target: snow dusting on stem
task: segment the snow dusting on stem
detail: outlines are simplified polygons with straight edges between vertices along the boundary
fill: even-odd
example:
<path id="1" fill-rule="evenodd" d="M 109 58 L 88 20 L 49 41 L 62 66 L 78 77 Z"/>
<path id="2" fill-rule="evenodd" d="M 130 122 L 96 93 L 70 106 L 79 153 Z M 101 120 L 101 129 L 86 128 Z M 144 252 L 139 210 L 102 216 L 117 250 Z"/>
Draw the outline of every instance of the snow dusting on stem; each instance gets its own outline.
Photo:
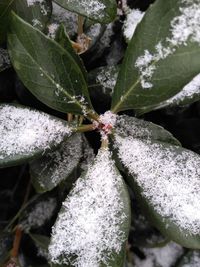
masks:
<path id="1" fill-rule="evenodd" d="M 126 234 L 122 230 L 122 225 L 128 218 L 124 211 L 125 206 L 127 205 L 128 199 L 123 202 L 122 197 L 124 186 L 121 177 L 116 169 L 110 153 L 107 149 L 101 149 L 98 154 L 93 165 L 89 166 L 87 173 L 78 179 L 73 190 L 63 204 L 63 207 L 53 230 L 51 242 L 49 249 L 50 257 L 52 262 L 62 264 L 70 264 L 76 267 L 99 267 L 103 263 L 109 266 L 108 262 L 112 257 L 113 252 L 119 254 L 126 238 Z"/>

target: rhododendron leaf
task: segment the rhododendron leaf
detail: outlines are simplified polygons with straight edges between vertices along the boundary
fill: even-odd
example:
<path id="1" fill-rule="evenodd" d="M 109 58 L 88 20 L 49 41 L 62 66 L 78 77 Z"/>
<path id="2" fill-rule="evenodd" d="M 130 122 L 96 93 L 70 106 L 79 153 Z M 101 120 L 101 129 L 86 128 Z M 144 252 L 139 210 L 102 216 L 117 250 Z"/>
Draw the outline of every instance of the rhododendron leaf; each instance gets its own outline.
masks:
<path id="1" fill-rule="evenodd" d="M 93 0 L 89 1 L 83 0 L 54 0 L 54 2 L 71 11 L 77 13 L 81 15 L 89 18 L 95 21 L 97 21 L 101 23 L 108 23 L 114 20 L 116 16 L 117 12 L 117 8 L 116 1 L 114 0 Z"/>
<path id="2" fill-rule="evenodd" d="M 1 0 L 0 5 L 0 43 L 1 43 L 6 40 L 6 36 L 9 26 L 9 15 L 11 10 L 14 10 L 18 15 L 38 29 L 43 30 L 45 27 L 50 17 L 52 8 L 52 4 L 50 0 L 37 1 L 23 0 Z"/>
<path id="3" fill-rule="evenodd" d="M 199 0 L 191 1 L 180 0 L 176 1 L 171 0 L 167 1 L 163 0 L 158 0 L 148 8 L 141 22 L 138 26 L 128 46 L 120 71 L 114 92 L 112 106 L 112 110 L 116 112 L 131 109 L 144 109 L 145 112 L 152 110 L 161 102 L 175 95 L 189 82 L 199 73 L 200 67 L 200 48 L 199 44 L 200 38 L 200 29 L 199 16 L 200 4 Z"/>
<path id="4" fill-rule="evenodd" d="M 59 111 L 76 113 L 81 114 L 86 113 L 91 107 L 86 82 L 83 73 L 70 53 L 68 52 L 57 43 L 21 19 L 16 14 L 12 13 L 11 31 L 8 37 L 9 51 L 12 63 L 19 77 L 24 84 L 38 99 L 47 105 Z"/>
<path id="5" fill-rule="evenodd" d="M 88 170 L 78 179 L 73 189 L 70 193 L 65 201 L 54 226 L 51 241 L 49 248 L 50 258 L 53 263 L 68 264 L 72 264 L 72 266 L 109 266 L 122 267 L 124 259 L 124 246 L 129 231 L 130 217 L 129 196 L 125 185 L 120 174 L 116 168 L 110 152 L 105 149 L 101 149 L 98 154 L 93 164 L 89 166 Z"/>
<path id="6" fill-rule="evenodd" d="M 44 153 L 54 148 L 54 149 L 62 142 L 71 135 L 72 129 L 67 122 L 57 118 L 44 113 L 32 109 L 17 105 L 7 104 L 0 104 L 0 140 L 1 138 L 0 147 L 0 168 L 5 167 L 18 165 L 23 163 L 29 161 L 34 158 L 40 157 L 42 153 Z"/>
<path id="7" fill-rule="evenodd" d="M 56 150 L 46 154 L 46 155 L 30 163 L 30 171 L 33 184 L 37 192 L 41 193 L 47 191 L 51 190 L 68 177 L 77 166 L 82 156 L 82 138 L 81 134 L 75 134 L 67 139 L 66 141 L 62 143 L 60 147 Z"/>
<path id="8" fill-rule="evenodd" d="M 179 146 L 175 146 L 161 142 L 154 142 L 147 140 L 136 139 L 132 137 L 123 137 L 117 134 L 115 137 L 115 145 L 118 150 L 118 157 L 127 169 L 130 176 L 129 182 L 141 204 L 145 210 L 145 213 L 159 230 L 165 235 L 176 242 L 186 247 L 193 248 L 200 248 L 200 217 L 199 206 L 200 198 L 199 194 L 200 186 L 199 178 L 200 162 L 200 157 L 193 152 Z"/>

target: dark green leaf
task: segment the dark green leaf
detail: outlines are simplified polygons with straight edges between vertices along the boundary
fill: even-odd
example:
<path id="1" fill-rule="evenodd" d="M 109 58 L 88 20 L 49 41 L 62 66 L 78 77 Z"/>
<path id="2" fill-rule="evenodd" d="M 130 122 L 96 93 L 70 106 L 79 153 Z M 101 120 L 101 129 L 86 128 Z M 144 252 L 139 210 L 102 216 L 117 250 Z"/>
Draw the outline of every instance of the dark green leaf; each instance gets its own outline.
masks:
<path id="1" fill-rule="evenodd" d="M 68 123 L 62 120 L 44 113 L 21 106 L 17 105 L 12 105 L 0 104 L 0 140 L 1 138 L 0 147 L 0 167 L 5 167 L 18 165 L 31 160 L 32 159 L 39 157 L 45 152 L 47 152 L 51 149 L 55 149 L 58 145 L 71 135 L 72 131 L 72 127 L 69 127 Z"/>
<path id="2" fill-rule="evenodd" d="M 9 58 L 9 54 L 8 54 L 7 50 L 6 50 L 2 48 L 0 48 L 0 72 L 6 69 L 11 67 L 11 63 Z"/>
<path id="3" fill-rule="evenodd" d="M 1 0 L 0 5 L 0 43 L 1 43 L 6 40 L 6 35 L 8 30 L 9 22 L 9 15 L 11 10 L 14 10 L 18 15 L 31 24 L 42 31 L 45 27 L 48 21 L 51 14 L 52 6 L 51 1 L 49 0 L 45 0 L 40 3 L 39 1 L 31 2 L 31 0 L 29 5 L 27 0 Z"/>
<path id="4" fill-rule="evenodd" d="M 141 205 L 145 211 L 145 215 L 147 215 L 152 223 L 165 235 L 176 242 L 186 247 L 193 248 L 200 248 L 200 239 L 199 230 L 200 226 L 199 205 L 199 192 L 200 188 L 199 179 L 200 156 L 195 153 L 177 146 L 173 146 L 166 143 L 158 142 L 153 143 L 149 140 L 145 140 L 135 139 L 131 137 L 122 137 L 116 134 L 116 141 L 115 145 L 118 149 L 118 156 L 130 174 L 129 181 L 131 187 L 134 191 Z"/>
<path id="5" fill-rule="evenodd" d="M 61 25 L 58 29 L 55 40 L 72 56 L 75 61 L 82 71 L 82 72 L 84 75 L 86 82 L 87 80 L 87 72 L 85 68 L 84 64 L 82 60 L 79 56 L 74 50 L 72 46 L 72 44 L 69 37 L 63 24 L 61 24 Z"/>
<path id="6" fill-rule="evenodd" d="M 47 253 L 48 251 L 48 247 L 50 242 L 50 238 L 47 236 L 37 234 L 29 233 L 29 235 L 35 243 L 37 247 L 42 248 L 40 249 L 46 250 Z"/>
<path id="7" fill-rule="evenodd" d="M 67 140 L 63 142 L 60 148 L 54 151 L 47 154 L 41 158 L 30 163 L 30 169 L 32 181 L 35 188 L 38 193 L 52 190 L 55 187 L 61 182 L 67 178 L 77 166 L 82 156 L 82 138 L 80 134 L 75 134 Z"/>
<path id="8" fill-rule="evenodd" d="M 200 56 L 199 36 L 200 26 L 197 13 L 200 7 L 200 3 L 197 0 L 189 2 L 181 0 L 179 1 L 168 0 L 170 1 L 161 0 L 157 0 L 149 9 L 146 13 L 142 21 L 138 26 L 132 39 L 129 44 L 120 72 L 114 92 L 112 106 L 112 110 L 116 112 L 131 109 L 146 109 L 143 113 L 153 109 L 156 105 L 178 93 L 181 89 L 199 73 L 200 69 Z"/>
<path id="9" fill-rule="evenodd" d="M 117 134 L 121 134 L 122 136 L 126 137 L 130 136 L 134 138 L 144 139 L 164 142 L 169 143 L 175 145 L 181 146 L 180 142 L 169 132 L 162 127 L 151 122 L 146 121 L 125 115 L 122 115 L 118 117 L 116 124 L 116 129 L 115 129 Z"/>
<path id="10" fill-rule="evenodd" d="M 12 63 L 17 73 L 24 84 L 38 99 L 47 105 L 59 111 L 65 112 L 78 113 L 78 114 L 87 113 L 88 109 L 91 108 L 86 82 L 83 73 L 70 53 L 68 52 L 54 41 L 47 37 L 42 33 L 28 24 L 12 12 L 11 32 L 8 37 L 9 50 Z"/>
<path id="11" fill-rule="evenodd" d="M 88 266 L 92 263 L 99 266 L 109 266 L 122 267 L 124 259 L 124 245 L 128 235 L 130 220 L 130 215 L 129 198 L 127 189 L 119 173 L 114 164 L 109 151 L 105 149 L 101 149 L 98 154 L 93 165 L 89 167 L 88 171 L 80 177 L 64 203 L 54 228 L 49 249 L 51 260 L 61 264 L 73 262 L 73 266 L 78 265 Z M 56 245 L 59 241 L 59 247 Z"/>
<path id="12" fill-rule="evenodd" d="M 108 23 L 114 20 L 116 16 L 117 10 L 116 0 L 93 0 L 89 1 L 81 0 L 54 0 L 56 3 L 69 10 L 76 13 L 89 18 L 95 21 L 97 21 L 101 23 Z"/>
<path id="13" fill-rule="evenodd" d="M 176 266 L 177 267 L 198 267 L 200 263 L 200 251 L 198 250 L 195 250 L 187 252 Z"/>

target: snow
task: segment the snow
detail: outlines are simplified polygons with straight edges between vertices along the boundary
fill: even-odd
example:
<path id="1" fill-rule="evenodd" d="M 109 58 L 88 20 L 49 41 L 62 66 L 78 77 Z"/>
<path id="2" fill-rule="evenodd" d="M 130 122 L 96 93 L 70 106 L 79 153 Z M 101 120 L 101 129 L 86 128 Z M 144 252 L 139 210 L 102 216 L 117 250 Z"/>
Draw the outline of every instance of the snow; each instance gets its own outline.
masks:
<path id="1" fill-rule="evenodd" d="M 66 264 L 71 264 L 76 267 L 99 267 L 102 262 L 109 267 L 107 263 L 113 252 L 119 254 L 125 239 L 124 233 L 120 229 L 122 223 L 126 220 L 126 216 L 123 211 L 124 205 L 120 197 L 120 193 L 123 186 L 121 178 L 115 168 L 111 153 L 105 149 L 101 149 L 99 152 L 93 165 L 90 165 L 85 175 L 79 178 L 70 194 L 64 202 L 62 210 L 53 229 L 51 243 L 49 247 L 50 258 L 53 263 Z"/>
<path id="2" fill-rule="evenodd" d="M 125 38 L 129 41 L 132 37 L 138 24 L 140 23 L 145 13 L 146 12 L 142 12 L 138 9 L 128 9 L 125 20 L 123 29 Z"/>
<path id="3" fill-rule="evenodd" d="M 165 45 L 160 40 L 155 47 L 155 53 L 152 53 L 147 50 L 145 50 L 143 55 L 139 56 L 136 61 L 135 66 L 138 70 L 140 75 L 140 80 L 142 88 L 146 89 L 154 87 L 151 81 L 156 69 L 156 63 L 166 58 L 170 55 L 174 54 L 179 46 L 186 46 L 189 41 L 195 43 L 200 44 L 200 4 L 198 0 L 192 1 L 194 0 L 179 0 L 179 4 L 180 6 L 179 10 L 180 14 L 172 19 L 170 26 L 170 35 L 172 36 L 167 37 L 165 41 Z"/>
<path id="4" fill-rule="evenodd" d="M 157 266 L 164 267 L 170 267 L 174 264 L 176 263 L 177 259 L 181 256 L 183 252 L 183 248 L 177 244 L 173 242 L 171 242 L 166 245 L 166 246 L 159 248 L 145 248 L 141 249 L 144 254 L 146 258 L 143 260 L 139 259 L 136 255 L 134 255 L 135 263 L 134 267 L 153 267 Z"/>
<path id="5" fill-rule="evenodd" d="M 55 23 L 50 23 L 52 24 L 49 24 L 47 28 L 48 28 L 48 36 L 53 39 L 55 39 L 56 35 L 56 31 L 58 30 L 59 24 Z"/>
<path id="6" fill-rule="evenodd" d="M 161 103 L 161 107 L 167 106 L 173 104 L 171 105 L 175 104 L 177 105 L 180 104 L 184 99 L 188 98 L 191 99 L 195 96 L 193 95 L 200 95 L 200 74 L 199 74 L 193 78 L 191 82 L 190 82 L 177 94 L 171 98 L 165 101 L 166 102 Z"/>
<path id="7" fill-rule="evenodd" d="M 57 205 L 56 202 L 57 201 L 53 198 L 49 198 L 49 199 L 38 202 L 30 212 L 26 214 L 26 217 L 20 222 L 20 226 L 25 232 L 29 232 L 31 228 L 36 228 L 40 227 L 47 221 L 51 218 L 54 211 Z"/>
<path id="8" fill-rule="evenodd" d="M 36 169 L 37 182 L 38 181 L 41 187 L 45 189 L 49 180 L 50 180 L 52 184 L 57 185 L 71 173 L 78 164 L 82 155 L 82 138 L 80 134 L 77 134 L 70 137 L 63 143 L 59 149 L 49 153 L 45 155 L 43 159 L 40 159 L 32 163 L 31 167 L 33 174 Z"/>
<path id="9" fill-rule="evenodd" d="M 196 250 L 197 251 L 192 251 L 187 254 L 186 253 L 186 257 L 187 255 L 190 257 L 186 258 L 185 256 L 184 261 L 184 263 L 180 266 L 183 267 L 199 267 L 200 261 L 200 252 Z"/>
<path id="10" fill-rule="evenodd" d="M 88 15 L 97 16 L 101 18 L 104 16 L 104 11 L 106 7 L 103 3 L 97 0 L 89 0 L 91 1 L 85 0 L 81 0 L 78 2 L 76 1 L 78 4 L 80 10 L 84 10 L 84 14 L 85 13 Z M 68 4 L 72 5 L 74 4 L 74 0 L 66 0 L 66 5 Z"/>
<path id="11" fill-rule="evenodd" d="M 122 162 L 127 168 L 130 174 L 134 176 L 136 181 L 143 190 L 142 195 L 148 199 L 150 203 L 161 216 L 170 218 L 176 225 L 185 230 L 190 234 L 198 234 L 200 230 L 200 211 L 199 209 L 200 197 L 199 193 L 200 189 L 200 157 L 196 154 L 188 150 L 182 150 L 180 147 L 168 145 L 163 143 L 152 143 L 146 139 L 144 141 L 130 137 L 124 138 L 116 134 L 115 140 L 118 151 L 118 155 Z"/>
<path id="12" fill-rule="evenodd" d="M 118 73 L 118 68 L 115 67 L 117 66 L 107 66 L 109 67 L 105 67 L 101 68 L 96 77 L 96 82 L 100 84 L 103 88 L 103 91 L 105 94 L 107 90 L 110 90 L 110 94 L 112 95 L 117 79 Z"/>
<path id="13" fill-rule="evenodd" d="M 9 55 L 6 49 L 0 48 L 0 70 L 3 70 L 9 67 L 11 63 L 10 60 Z"/>
<path id="14" fill-rule="evenodd" d="M 0 105 L 0 135 L 1 139 L 0 146 L 0 159 L 3 159 L 7 157 L 17 155 L 24 154 L 29 155 L 34 152 L 38 150 L 44 150 L 48 149 L 50 144 L 56 145 L 62 142 L 65 137 L 70 135 L 73 130 L 62 121 L 42 112 L 35 111 L 25 107 L 10 105 Z"/>
<path id="15" fill-rule="evenodd" d="M 40 4 L 44 3 L 44 0 L 25 0 L 27 1 L 27 5 L 30 6 L 32 6 L 38 3 Z"/>

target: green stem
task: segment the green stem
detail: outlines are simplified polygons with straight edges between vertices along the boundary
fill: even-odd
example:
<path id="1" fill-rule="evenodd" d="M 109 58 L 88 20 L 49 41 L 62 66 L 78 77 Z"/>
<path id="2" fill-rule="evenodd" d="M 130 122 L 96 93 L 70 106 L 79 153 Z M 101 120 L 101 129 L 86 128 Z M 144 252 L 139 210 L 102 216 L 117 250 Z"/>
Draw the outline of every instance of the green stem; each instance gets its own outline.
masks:
<path id="1" fill-rule="evenodd" d="M 92 124 L 87 124 L 89 125 L 84 125 L 76 127 L 74 130 L 74 132 L 84 132 L 93 131 L 94 129 L 94 125 Z"/>

